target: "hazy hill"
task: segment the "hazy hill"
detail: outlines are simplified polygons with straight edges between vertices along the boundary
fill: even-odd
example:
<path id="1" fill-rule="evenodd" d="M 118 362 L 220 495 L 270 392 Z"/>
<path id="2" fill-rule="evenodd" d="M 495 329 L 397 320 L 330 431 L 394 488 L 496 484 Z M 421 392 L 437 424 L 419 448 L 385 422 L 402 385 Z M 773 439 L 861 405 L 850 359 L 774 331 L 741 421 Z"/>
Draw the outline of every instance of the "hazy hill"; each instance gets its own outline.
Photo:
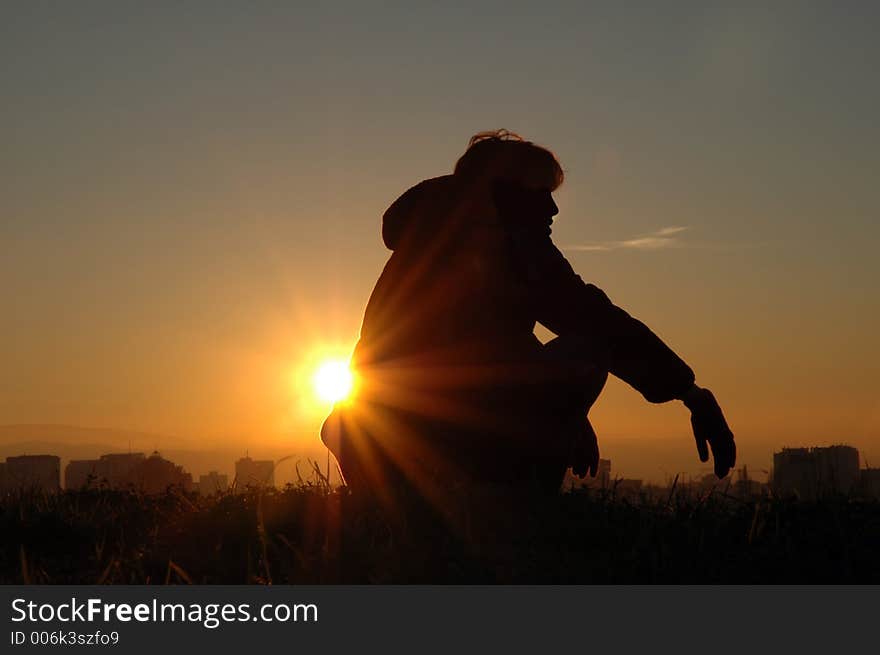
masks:
<path id="1" fill-rule="evenodd" d="M 132 450 L 179 447 L 184 443 L 183 439 L 173 436 L 156 434 L 123 429 L 109 429 L 50 424 L 14 424 L 12 425 L 0 425 L 0 447 L 11 443 L 34 442 L 47 442 L 72 445 L 97 444 L 108 445 L 116 450 L 128 450 L 130 443 Z"/>

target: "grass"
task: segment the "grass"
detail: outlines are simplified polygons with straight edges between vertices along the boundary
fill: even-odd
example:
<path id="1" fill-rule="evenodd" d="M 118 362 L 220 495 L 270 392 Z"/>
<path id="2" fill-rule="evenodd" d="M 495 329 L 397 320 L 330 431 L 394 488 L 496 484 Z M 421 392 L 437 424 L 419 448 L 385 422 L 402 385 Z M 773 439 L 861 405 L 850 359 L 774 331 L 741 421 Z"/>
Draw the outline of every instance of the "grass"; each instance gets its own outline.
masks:
<path id="1" fill-rule="evenodd" d="M 155 496 L 110 490 L 67 491 L 51 495 L 20 492 L 0 497 L 0 583 L 145 584 L 502 583 L 880 583 L 880 502 L 841 498 L 815 503 L 773 498 L 744 502 L 717 494 L 701 497 L 674 494 L 659 500 L 626 501 L 609 494 L 581 492 L 501 504 L 492 491 L 451 494 L 453 501 L 444 518 L 418 500 L 403 501 L 405 512 L 382 512 L 370 500 L 321 484 L 302 484 L 277 491 L 251 490 L 243 494 L 222 494 L 207 498 L 173 492 Z"/>

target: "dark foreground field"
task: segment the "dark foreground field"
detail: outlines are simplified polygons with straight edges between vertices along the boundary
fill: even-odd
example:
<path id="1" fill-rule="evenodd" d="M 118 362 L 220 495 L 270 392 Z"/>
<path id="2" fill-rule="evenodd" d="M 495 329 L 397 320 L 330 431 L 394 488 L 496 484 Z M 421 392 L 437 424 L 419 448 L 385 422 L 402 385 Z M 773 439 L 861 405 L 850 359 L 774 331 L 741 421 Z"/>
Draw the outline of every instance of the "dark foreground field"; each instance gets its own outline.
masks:
<path id="1" fill-rule="evenodd" d="M 423 507 L 410 506 L 405 518 L 384 515 L 362 499 L 319 486 L 304 486 L 278 491 L 202 498 L 175 493 L 151 497 L 120 491 L 65 492 L 58 495 L 18 494 L 0 499 L 0 583 L 275 583 L 880 583 L 880 503 L 844 499 L 815 503 L 773 499 L 745 502 L 718 496 L 629 502 L 595 494 L 578 493 L 519 503 L 515 510 L 499 511 L 492 498 L 465 494 L 443 520 Z"/>

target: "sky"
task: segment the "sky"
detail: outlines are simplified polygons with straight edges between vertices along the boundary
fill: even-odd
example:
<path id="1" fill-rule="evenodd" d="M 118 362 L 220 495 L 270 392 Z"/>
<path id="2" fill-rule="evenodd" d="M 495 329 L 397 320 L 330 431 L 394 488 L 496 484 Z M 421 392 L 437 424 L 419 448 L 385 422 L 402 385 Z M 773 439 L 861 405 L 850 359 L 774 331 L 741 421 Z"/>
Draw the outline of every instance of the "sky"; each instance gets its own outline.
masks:
<path id="1" fill-rule="evenodd" d="M 0 331 L 0 423 L 55 423 L 167 433 L 211 445 L 244 437 L 313 450 L 323 414 L 304 381 L 321 356 L 352 350 L 368 295 L 388 255 L 378 234 L 382 212 L 401 192 L 425 178 L 450 172 L 473 132 L 505 127 L 554 150 L 566 171 L 553 237 L 578 273 L 652 328 L 687 361 L 721 402 L 747 463 L 768 466 L 770 453 L 781 446 L 850 443 L 880 461 L 880 304 L 877 292 L 880 146 L 879 9 L 869 3 L 774 3 L 770 8 L 690 3 L 402 3 L 75 3 L 10 2 L 0 7 Z M 614 379 L 591 414 L 606 455 L 628 438 L 691 440 L 687 412 L 677 403 L 652 405 Z"/>

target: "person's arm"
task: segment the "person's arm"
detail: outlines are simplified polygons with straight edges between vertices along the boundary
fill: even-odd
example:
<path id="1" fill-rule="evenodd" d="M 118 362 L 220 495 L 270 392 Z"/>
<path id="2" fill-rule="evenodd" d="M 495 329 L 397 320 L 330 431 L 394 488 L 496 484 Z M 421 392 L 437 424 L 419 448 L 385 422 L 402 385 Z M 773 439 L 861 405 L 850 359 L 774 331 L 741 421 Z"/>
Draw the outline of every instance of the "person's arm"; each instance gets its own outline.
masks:
<path id="1" fill-rule="evenodd" d="M 537 283 L 538 320 L 557 335 L 587 338 L 599 344 L 609 353 L 609 371 L 636 389 L 650 402 L 661 403 L 676 399 L 681 400 L 691 412 L 691 421 L 700 461 L 708 462 L 710 445 L 715 462 L 715 474 L 722 479 L 735 464 L 736 452 L 734 438 L 711 391 L 697 387 L 693 370 L 645 325 L 611 302 L 607 295 L 596 286 L 584 283 L 561 253 L 548 238 L 540 247 L 529 274 L 533 283 Z"/>
<path id="2" fill-rule="evenodd" d="M 637 390 L 650 402 L 659 403 L 682 398 L 694 384 L 695 377 L 691 368 L 645 325 L 614 304 L 602 290 L 591 284 L 586 284 L 573 270 L 562 254 L 548 239 L 537 255 L 537 285 L 538 321 L 558 335 L 589 339 L 601 345 L 609 355 L 609 371 Z"/>

